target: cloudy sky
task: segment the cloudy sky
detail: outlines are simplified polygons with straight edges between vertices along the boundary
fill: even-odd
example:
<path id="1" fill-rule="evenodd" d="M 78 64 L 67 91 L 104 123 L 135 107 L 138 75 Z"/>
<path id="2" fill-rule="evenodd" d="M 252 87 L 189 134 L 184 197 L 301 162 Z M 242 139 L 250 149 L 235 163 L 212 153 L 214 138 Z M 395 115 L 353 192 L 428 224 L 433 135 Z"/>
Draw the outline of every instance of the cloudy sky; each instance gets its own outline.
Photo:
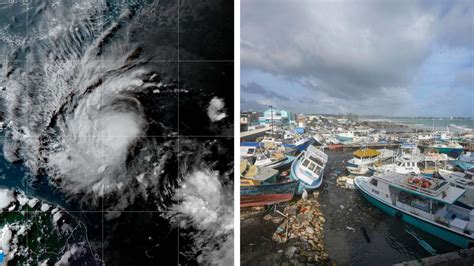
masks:
<path id="1" fill-rule="evenodd" d="M 452 1 L 339 1 L 241 0 L 241 110 L 264 110 L 270 105 L 303 113 L 349 113 L 406 116 L 474 116 L 474 6 L 470 0 Z"/>

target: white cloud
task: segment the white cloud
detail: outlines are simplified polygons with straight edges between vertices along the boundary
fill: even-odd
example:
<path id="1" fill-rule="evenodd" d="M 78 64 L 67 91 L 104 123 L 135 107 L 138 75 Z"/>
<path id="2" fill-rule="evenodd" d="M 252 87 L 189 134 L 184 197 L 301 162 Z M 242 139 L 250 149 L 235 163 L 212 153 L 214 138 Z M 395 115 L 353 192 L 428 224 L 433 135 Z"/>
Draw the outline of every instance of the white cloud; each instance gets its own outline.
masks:
<path id="1" fill-rule="evenodd" d="M 195 247 L 195 251 L 200 251 L 197 260 L 201 264 L 229 265 L 233 263 L 233 195 L 231 187 L 223 187 L 221 183 L 219 173 L 206 169 L 196 170 L 185 177 L 182 186 L 176 192 L 174 199 L 178 202 L 170 208 L 169 215 L 175 224 L 183 228 L 194 228 L 198 230 L 193 237 Z"/>
<path id="2" fill-rule="evenodd" d="M 224 106 L 225 108 L 223 99 L 217 97 L 213 97 L 210 102 L 209 107 L 208 105 L 207 112 L 208 116 L 212 122 L 213 122 L 219 121 L 223 119 L 227 116 L 224 111 L 223 113 Z"/>

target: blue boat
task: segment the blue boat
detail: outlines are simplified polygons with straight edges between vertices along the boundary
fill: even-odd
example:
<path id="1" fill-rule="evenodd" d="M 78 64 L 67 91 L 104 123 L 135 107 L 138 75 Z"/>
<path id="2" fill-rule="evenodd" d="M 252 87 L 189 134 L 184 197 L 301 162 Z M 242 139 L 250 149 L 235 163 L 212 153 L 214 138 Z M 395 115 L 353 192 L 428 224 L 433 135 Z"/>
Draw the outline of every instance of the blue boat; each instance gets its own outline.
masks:
<path id="1" fill-rule="evenodd" d="M 301 152 L 307 149 L 308 146 L 314 141 L 313 138 L 303 136 L 299 136 L 292 139 L 286 140 L 285 141 L 282 145 L 287 148 L 293 149 L 297 152 Z"/>
<path id="2" fill-rule="evenodd" d="M 298 193 L 302 193 L 303 189 L 309 190 L 318 188 L 322 182 L 324 173 L 324 169 L 328 160 L 328 156 L 321 150 L 312 145 L 311 145 L 296 158 L 293 162 L 291 168 L 291 172 L 290 177 L 294 180 L 300 181 L 300 185 L 298 189 Z"/>
<path id="3" fill-rule="evenodd" d="M 428 179 L 422 176 L 392 174 L 388 175 L 376 175 L 369 177 L 357 176 L 354 181 L 356 187 L 367 201 L 388 214 L 396 217 L 401 220 L 437 237 L 462 248 L 467 248 L 473 246 L 474 242 L 474 211 L 454 204 L 464 193 L 464 189 L 459 188 L 452 186 L 446 181 L 442 179 L 432 178 Z"/>
<path id="4" fill-rule="evenodd" d="M 440 153 L 446 154 L 451 157 L 455 158 L 459 156 L 464 150 L 464 148 L 459 143 L 455 142 L 443 142 L 439 141 L 437 142 L 430 144 L 432 145 L 425 146 L 425 149 L 433 150 L 437 150 Z"/>

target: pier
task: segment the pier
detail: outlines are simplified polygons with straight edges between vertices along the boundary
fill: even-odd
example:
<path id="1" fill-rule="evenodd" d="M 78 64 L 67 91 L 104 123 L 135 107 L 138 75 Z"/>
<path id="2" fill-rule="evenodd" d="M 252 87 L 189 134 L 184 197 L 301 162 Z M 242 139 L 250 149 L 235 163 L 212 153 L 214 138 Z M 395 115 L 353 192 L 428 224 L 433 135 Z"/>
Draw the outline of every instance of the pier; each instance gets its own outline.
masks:
<path id="1" fill-rule="evenodd" d="M 256 138 L 264 136 L 265 132 L 271 130 L 271 127 L 263 127 L 265 128 L 261 128 L 249 131 L 243 132 L 240 133 L 240 140 L 241 142 L 248 141 L 254 141 Z"/>
<path id="2" fill-rule="evenodd" d="M 431 265 L 474 265 L 474 247 L 469 249 L 462 249 L 458 251 L 450 252 L 429 257 L 417 260 L 408 261 L 395 264 L 397 266 L 408 266 Z"/>

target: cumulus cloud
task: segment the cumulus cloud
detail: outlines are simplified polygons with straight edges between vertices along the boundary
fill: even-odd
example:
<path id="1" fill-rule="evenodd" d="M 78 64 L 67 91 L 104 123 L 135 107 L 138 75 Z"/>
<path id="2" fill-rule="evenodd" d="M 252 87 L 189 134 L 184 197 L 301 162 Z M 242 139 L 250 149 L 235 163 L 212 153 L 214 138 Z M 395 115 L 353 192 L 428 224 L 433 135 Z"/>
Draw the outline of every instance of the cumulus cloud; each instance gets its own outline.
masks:
<path id="1" fill-rule="evenodd" d="M 233 263 L 233 200 L 232 189 L 229 189 L 221 184 L 219 173 L 206 169 L 200 169 L 190 173 L 186 176 L 183 184 L 177 191 L 174 197 L 177 203 L 172 206 L 169 214 L 177 226 L 184 229 L 194 228 L 199 231 L 192 235 L 194 242 L 194 250 L 198 255 L 197 260 L 199 264 L 230 265 Z"/>
<path id="2" fill-rule="evenodd" d="M 317 101 L 327 98 L 334 98 L 337 104 L 356 101 L 363 102 L 367 99 L 371 102 L 388 97 L 392 97 L 381 110 L 389 108 L 396 108 L 407 99 L 407 94 L 414 94 L 414 78 L 427 58 L 439 47 L 450 49 L 470 49 L 474 45 L 472 16 L 473 9 L 469 1 L 441 2 L 406 1 L 302 1 L 294 2 L 281 0 L 273 1 L 255 1 L 243 0 L 241 7 L 241 61 L 243 70 L 254 70 L 273 75 L 276 80 L 289 80 L 317 94 Z M 277 92 L 286 97 L 291 88 Z M 248 87 L 242 86 L 242 92 L 251 92 Z M 368 109 L 359 104 L 358 109 Z M 353 108 L 346 105 L 347 110 Z"/>
<path id="3" fill-rule="evenodd" d="M 224 107 L 224 100 L 217 97 L 213 97 L 215 98 L 212 98 L 209 105 L 207 109 L 207 113 L 210 120 L 213 122 L 219 121 L 223 119 L 227 116 L 223 111 Z"/>

